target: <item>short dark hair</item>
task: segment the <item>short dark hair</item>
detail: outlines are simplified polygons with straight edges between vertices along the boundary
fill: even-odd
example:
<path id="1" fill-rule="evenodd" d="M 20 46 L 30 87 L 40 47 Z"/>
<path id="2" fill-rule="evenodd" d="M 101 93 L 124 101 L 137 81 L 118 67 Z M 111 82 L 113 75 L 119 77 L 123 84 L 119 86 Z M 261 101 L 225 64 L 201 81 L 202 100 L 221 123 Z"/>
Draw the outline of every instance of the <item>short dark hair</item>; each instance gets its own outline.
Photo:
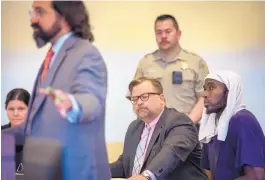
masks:
<path id="1" fill-rule="evenodd" d="M 7 94 L 5 104 L 5 108 L 7 108 L 8 104 L 11 100 L 18 100 L 22 101 L 28 106 L 29 101 L 30 97 L 30 95 L 28 91 L 22 88 L 17 88 L 12 90 Z"/>
<path id="2" fill-rule="evenodd" d="M 174 16 L 173 16 L 169 14 L 163 14 L 159 16 L 158 16 L 155 21 L 155 26 L 157 22 L 160 21 L 171 20 L 172 21 L 174 26 L 176 29 L 177 30 L 179 30 L 179 26 L 177 21 Z"/>
<path id="3" fill-rule="evenodd" d="M 90 42 L 94 42 L 94 37 L 91 31 L 91 28 L 89 15 L 87 10 L 83 1 L 52 1 L 52 5 L 55 11 L 65 18 L 65 19 L 71 28 L 71 30 L 75 35 L 84 39 L 88 39 Z"/>
<path id="4" fill-rule="evenodd" d="M 163 92 L 163 88 L 159 80 L 154 78 L 145 77 L 141 77 L 137 79 L 131 81 L 128 88 L 129 88 L 130 93 L 132 93 L 132 89 L 136 86 L 146 81 L 152 82 L 151 83 L 155 89 L 156 89 L 157 93 L 162 94 Z"/>

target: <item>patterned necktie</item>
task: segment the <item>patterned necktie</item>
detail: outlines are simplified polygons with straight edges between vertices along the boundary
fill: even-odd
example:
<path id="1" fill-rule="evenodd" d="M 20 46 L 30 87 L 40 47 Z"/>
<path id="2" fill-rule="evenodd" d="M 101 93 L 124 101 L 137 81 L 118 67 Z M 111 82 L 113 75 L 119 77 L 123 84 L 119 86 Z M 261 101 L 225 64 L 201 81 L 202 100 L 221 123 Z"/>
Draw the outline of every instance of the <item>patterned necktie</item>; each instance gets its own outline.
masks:
<path id="1" fill-rule="evenodd" d="M 41 83 L 43 81 L 48 71 L 50 62 L 52 58 L 52 57 L 54 54 L 54 53 L 50 47 L 49 51 L 48 51 L 44 61 L 43 68 L 41 76 Z"/>
<path id="2" fill-rule="evenodd" d="M 142 137 L 137 147 L 136 153 L 134 161 L 134 165 L 133 167 L 132 174 L 133 176 L 136 175 L 140 174 L 140 171 L 142 167 L 144 160 L 144 153 L 146 148 L 147 142 L 151 128 L 149 125 L 145 125 L 144 131 L 142 135 Z"/>

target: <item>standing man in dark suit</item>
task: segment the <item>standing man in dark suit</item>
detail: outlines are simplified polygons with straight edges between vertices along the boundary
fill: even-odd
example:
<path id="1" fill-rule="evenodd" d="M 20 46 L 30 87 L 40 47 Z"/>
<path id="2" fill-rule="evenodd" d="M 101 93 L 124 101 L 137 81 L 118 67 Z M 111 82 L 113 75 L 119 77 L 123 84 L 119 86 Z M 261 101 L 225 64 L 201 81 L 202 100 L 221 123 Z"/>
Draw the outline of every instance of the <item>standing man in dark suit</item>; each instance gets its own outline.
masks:
<path id="1" fill-rule="evenodd" d="M 177 111 L 177 110 L 165 107 L 165 100 L 161 83 L 155 79 L 144 77 L 132 81 L 129 86 L 129 90 L 131 94 L 130 99 L 133 105 L 134 110 L 138 117 L 139 118 L 131 123 L 127 131 L 125 139 L 123 152 L 116 162 L 110 164 L 111 172 L 113 178 L 128 178 L 128 180 L 206 180 L 207 177 L 199 166 L 200 164 L 201 150 L 198 141 L 198 135 L 196 128 L 190 118 L 186 115 Z"/>
<path id="2" fill-rule="evenodd" d="M 32 10 L 30 14 L 31 25 L 34 31 L 33 36 L 39 49 L 50 41 L 51 47 L 40 69 L 35 81 L 29 106 L 27 120 L 24 127 L 21 126 L 15 130 L 16 134 L 22 133 L 24 129 L 27 136 L 32 137 L 44 138 L 58 141 L 62 147 L 62 161 L 63 179 L 70 180 L 109 180 L 110 176 L 106 150 L 104 130 L 105 112 L 105 103 L 107 88 L 107 70 L 103 59 L 100 53 L 91 43 L 94 39 L 91 30 L 88 13 L 82 1 L 34 1 L 32 5 Z"/>

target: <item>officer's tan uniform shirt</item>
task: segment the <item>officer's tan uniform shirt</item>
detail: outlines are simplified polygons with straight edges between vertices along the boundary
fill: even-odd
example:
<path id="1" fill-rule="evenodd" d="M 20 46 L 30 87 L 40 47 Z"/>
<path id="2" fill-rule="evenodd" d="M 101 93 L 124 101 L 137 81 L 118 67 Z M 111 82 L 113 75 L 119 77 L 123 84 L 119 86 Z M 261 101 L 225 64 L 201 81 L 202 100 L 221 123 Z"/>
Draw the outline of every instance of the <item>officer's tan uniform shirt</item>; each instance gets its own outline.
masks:
<path id="1" fill-rule="evenodd" d="M 174 108 L 179 111 L 184 113 L 189 114 L 196 103 L 197 103 L 198 97 L 200 97 L 203 91 L 203 85 L 205 77 L 209 73 L 208 68 L 206 62 L 202 58 L 195 54 L 182 49 L 179 55 L 174 59 L 176 60 L 168 61 L 163 60 L 159 54 L 159 51 L 156 51 L 150 54 L 145 55 L 143 59 L 140 62 L 137 68 L 134 79 L 136 79 L 143 76 L 148 77 L 155 78 L 159 79 L 163 87 L 166 101 L 166 106 L 170 108 Z M 173 71 L 177 71 L 182 72 L 182 84 L 173 84 Z"/>

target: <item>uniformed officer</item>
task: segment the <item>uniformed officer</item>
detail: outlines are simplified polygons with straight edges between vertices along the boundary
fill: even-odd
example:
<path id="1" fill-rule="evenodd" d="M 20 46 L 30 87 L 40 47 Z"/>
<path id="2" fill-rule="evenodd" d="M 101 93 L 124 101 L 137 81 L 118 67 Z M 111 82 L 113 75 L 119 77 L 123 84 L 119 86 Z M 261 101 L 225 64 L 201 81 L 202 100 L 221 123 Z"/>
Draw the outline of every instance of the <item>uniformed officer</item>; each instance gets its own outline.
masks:
<path id="1" fill-rule="evenodd" d="M 204 79 L 209 72 L 206 62 L 202 58 L 195 54 L 182 49 L 179 44 L 181 33 L 176 19 L 171 15 L 166 14 L 158 16 L 155 22 L 155 31 L 156 41 L 159 49 L 152 53 L 145 55 L 138 65 L 137 70 L 134 77 L 135 79 L 144 76 L 159 79 L 163 86 L 167 107 L 176 109 L 181 112 L 188 114 L 194 122 L 198 122 L 201 118 L 203 107 L 203 98 L 202 96 Z"/>

